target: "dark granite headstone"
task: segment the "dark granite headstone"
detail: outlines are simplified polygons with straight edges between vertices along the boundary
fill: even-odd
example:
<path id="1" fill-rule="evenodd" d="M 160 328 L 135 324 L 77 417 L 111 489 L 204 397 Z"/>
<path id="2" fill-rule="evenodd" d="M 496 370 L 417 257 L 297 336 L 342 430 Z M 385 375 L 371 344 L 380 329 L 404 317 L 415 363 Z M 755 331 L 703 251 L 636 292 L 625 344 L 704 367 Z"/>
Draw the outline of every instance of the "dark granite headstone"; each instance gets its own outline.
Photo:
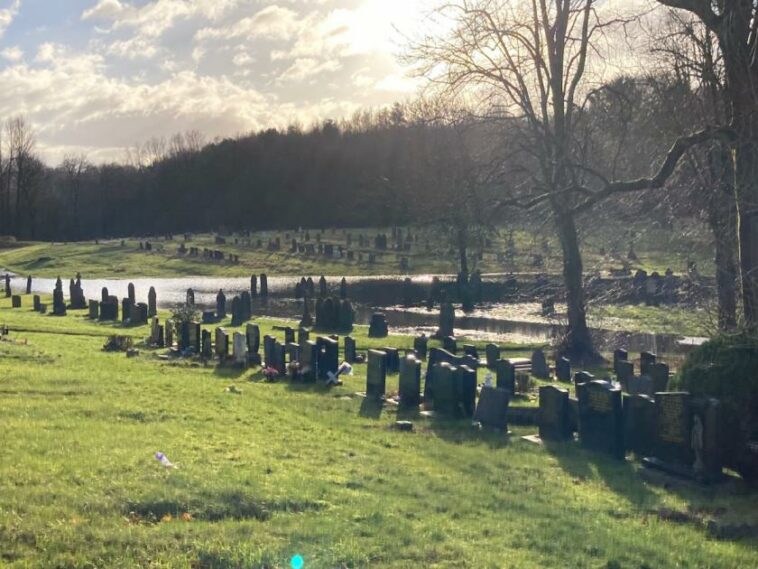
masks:
<path id="1" fill-rule="evenodd" d="M 456 385 L 460 402 L 460 406 L 464 417 L 469 418 L 473 417 L 475 410 L 476 402 L 477 380 L 477 374 L 475 369 L 465 365 L 457 367 L 456 374 Z"/>
<path id="2" fill-rule="evenodd" d="M 356 344 L 355 339 L 350 336 L 344 336 L 344 353 L 345 361 L 351 364 L 355 363 L 357 354 L 356 351 Z"/>
<path id="3" fill-rule="evenodd" d="M 202 357 L 206 360 L 210 360 L 213 356 L 212 335 L 209 330 L 202 330 L 201 347 L 201 353 Z"/>
<path id="4" fill-rule="evenodd" d="M 386 317 L 383 313 L 374 313 L 371 318 L 368 335 L 372 338 L 383 338 L 388 336 L 388 327 Z"/>
<path id="5" fill-rule="evenodd" d="M 336 373 L 339 366 L 339 342 L 329 337 L 318 337 L 316 342 L 319 350 L 318 357 L 318 375 L 319 379 L 326 380 L 329 372 Z"/>
<path id="6" fill-rule="evenodd" d="M 629 384 L 634 376 L 634 365 L 632 362 L 624 360 L 618 360 L 614 366 L 617 379 L 620 384 L 621 384 L 623 391 L 630 393 Z"/>
<path id="7" fill-rule="evenodd" d="M 366 393 L 368 398 L 375 399 L 380 399 L 384 397 L 386 388 L 386 354 L 378 350 L 368 350 L 367 382 Z"/>
<path id="8" fill-rule="evenodd" d="M 229 353 L 229 336 L 224 328 L 216 328 L 215 333 L 215 346 L 216 354 L 219 359 L 221 363 L 225 362 L 228 357 Z"/>
<path id="9" fill-rule="evenodd" d="M 541 439 L 548 440 L 555 440 L 559 441 L 571 439 L 573 435 L 571 423 L 569 400 L 569 391 L 553 386 L 543 386 L 539 388 L 539 434 Z"/>
<path id="10" fill-rule="evenodd" d="M 89 300 L 88 303 L 89 313 L 88 315 L 90 319 L 95 320 L 99 319 L 99 305 L 98 301 L 93 300 Z"/>
<path id="11" fill-rule="evenodd" d="M 485 346 L 485 353 L 486 357 L 487 367 L 494 370 L 496 367 L 497 362 L 500 358 L 500 349 L 498 345 L 493 343 L 490 343 Z"/>
<path id="12" fill-rule="evenodd" d="M 414 338 L 414 350 L 417 355 L 419 359 L 424 360 L 427 358 L 428 344 L 428 337 L 423 334 Z"/>
<path id="13" fill-rule="evenodd" d="M 544 353 L 541 349 L 537 349 L 532 354 L 531 361 L 532 371 L 532 375 L 540 379 L 546 380 L 550 378 L 550 370 Z"/>
<path id="14" fill-rule="evenodd" d="M 421 364 L 419 360 L 411 354 L 401 360 L 400 367 L 399 390 L 400 405 L 407 407 L 418 407 L 421 401 L 420 397 L 421 381 Z"/>
<path id="15" fill-rule="evenodd" d="M 648 455 L 653 452 L 655 440 L 656 410 L 654 400 L 646 395 L 623 395 L 624 426 L 624 439 L 626 448 L 640 457 Z"/>
<path id="16" fill-rule="evenodd" d="M 624 437 L 624 426 L 621 390 L 604 381 L 591 381 L 577 384 L 577 389 L 579 413 L 579 437 L 582 445 L 589 449 L 608 454 L 615 458 L 623 460 L 625 456 Z"/>
<path id="17" fill-rule="evenodd" d="M 640 355 L 640 375 L 649 375 L 649 366 L 656 363 L 656 354 L 647 351 L 643 351 Z"/>
<path id="18" fill-rule="evenodd" d="M 651 378 L 653 385 L 653 393 L 666 392 L 668 388 L 670 373 L 668 364 L 656 362 L 648 366 L 648 374 Z"/>
<path id="19" fill-rule="evenodd" d="M 260 330 L 258 326 L 253 324 L 247 324 L 246 329 L 246 334 L 248 349 L 249 354 L 258 354 L 260 349 Z"/>
<path id="20" fill-rule="evenodd" d="M 40 309 L 41 299 L 39 295 L 34 295 L 33 298 L 33 310 L 36 312 L 40 312 Z"/>
<path id="21" fill-rule="evenodd" d="M 613 354 L 613 368 L 614 372 L 617 376 L 619 375 L 618 366 L 619 362 L 628 362 L 628 351 L 625 349 L 616 349 Z"/>
<path id="22" fill-rule="evenodd" d="M 500 431 L 507 432 L 508 428 L 507 418 L 510 395 L 506 390 L 493 387 L 484 386 L 481 391 L 474 416 L 474 420 L 486 427 L 492 428 Z"/>
<path id="23" fill-rule="evenodd" d="M 442 348 L 447 351 L 454 354 L 457 353 L 457 342 L 455 338 L 451 336 L 445 336 L 442 340 Z"/>
<path id="24" fill-rule="evenodd" d="M 479 356 L 478 351 L 475 345 L 469 344 L 465 344 L 461 347 L 463 348 L 463 353 L 479 361 Z"/>
<path id="25" fill-rule="evenodd" d="M 155 288 L 151 286 L 148 293 L 148 317 L 152 317 L 157 315 L 157 300 Z"/>
<path id="26" fill-rule="evenodd" d="M 13 295 L 11 298 L 12 308 L 21 308 L 22 304 L 21 296 L 19 295 Z"/>
<path id="27" fill-rule="evenodd" d="M 558 381 L 563 382 L 571 382 L 571 364 L 569 359 L 564 357 L 559 357 L 556 361 L 556 377 Z"/>
<path id="28" fill-rule="evenodd" d="M 501 359 L 496 362 L 496 384 L 498 388 L 506 390 L 512 395 L 516 392 L 516 367 L 507 359 Z"/>
<path id="29" fill-rule="evenodd" d="M 386 354 L 386 368 L 387 374 L 394 374 L 399 373 L 400 369 L 400 357 L 399 350 L 395 348 L 385 347 L 380 349 Z"/>

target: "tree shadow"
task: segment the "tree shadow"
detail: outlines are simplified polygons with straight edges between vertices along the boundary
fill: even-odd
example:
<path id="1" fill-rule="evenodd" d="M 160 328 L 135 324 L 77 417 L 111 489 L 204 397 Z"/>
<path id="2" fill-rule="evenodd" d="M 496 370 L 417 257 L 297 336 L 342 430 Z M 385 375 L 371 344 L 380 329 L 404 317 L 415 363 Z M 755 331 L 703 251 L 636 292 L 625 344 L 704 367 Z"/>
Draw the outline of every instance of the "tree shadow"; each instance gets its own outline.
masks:
<path id="1" fill-rule="evenodd" d="M 453 444 L 474 443 L 486 444 L 490 448 L 494 450 L 509 446 L 511 437 L 508 433 L 481 426 L 472 422 L 472 418 L 446 415 L 435 412 L 429 419 L 429 428 L 440 438 Z"/>
<path id="2" fill-rule="evenodd" d="M 214 375 L 220 378 L 227 379 L 238 379 L 249 371 L 249 368 L 245 368 L 237 366 L 225 365 L 217 365 L 213 370 Z"/>
<path id="3" fill-rule="evenodd" d="M 380 419 L 384 406 L 384 401 L 365 397 L 361 404 L 359 413 L 361 417 L 368 418 L 376 420 Z"/>
<path id="4" fill-rule="evenodd" d="M 580 482 L 592 479 L 595 475 L 599 476 L 611 491 L 626 498 L 632 504 L 649 507 L 657 503 L 659 499 L 639 475 L 637 471 L 638 467 L 630 460 L 618 460 L 606 455 L 583 448 L 578 441 L 555 442 L 542 440 L 546 450 L 554 457 L 565 472 Z"/>

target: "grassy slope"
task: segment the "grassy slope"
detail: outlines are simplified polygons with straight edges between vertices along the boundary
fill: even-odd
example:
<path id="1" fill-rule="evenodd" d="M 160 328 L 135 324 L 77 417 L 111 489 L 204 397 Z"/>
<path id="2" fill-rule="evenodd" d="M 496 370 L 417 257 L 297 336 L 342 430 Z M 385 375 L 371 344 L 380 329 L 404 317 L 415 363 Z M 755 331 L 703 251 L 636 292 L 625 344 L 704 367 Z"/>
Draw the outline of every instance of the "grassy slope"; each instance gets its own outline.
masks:
<path id="1" fill-rule="evenodd" d="M 150 350 L 135 359 L 99 351 L 110 326 L 88 323 L 79 312 L 62 319 L 11 309 L 6 299 L 0 300 L 0 323 L 39 332 L 13 332 L 13 339 L 28 338 L 28 345 L 0 344 L 0 567 L 286 567 L 290 555 L 304 554 L 307 567 L 519 567 L 728 568 L 758 566 L 756 541 L 712 541 L 701 527 L 662 521 L 650 511 L 663 507 L 711 512 L 723 507 L 731 517 L 745 516 L 758 505 L 756 496 L 707 498 L 684 491 L 673 493 L 643 483 L 631 463 L 617 463 L 568 444 L 543 448 L 519 440 L 534 428 L 515 428 L 512 438 L 473 430 L 464 422 L 417 419 L 417 433 L 405 434 L 389 429 L 397 414 L 391 407 L 379 412 L 351 394 L 365 386 L 365 366 L 359 366 L 344 387 L 328 391 L 319 388 L 258 382 L 255 370 L 243 373 L 161 361 Z M 162 450 L 181 467 L 166 473 L 151 455 Z M 410 346 L 409 338 L 392 338 L 375 343 Z M 360 348 L 368 345 L 364 328 L 357 333 Z M 243 390 L 240 396 L 224 392 L 231 383 Z M 138 338 L 147 334 L 145 328 L 128 330 Z"/>
<path id="2" fill-rule="evenodd" d="M 270 252 L 241 244 L 234 246 L 234 238 L 227 238 L 227 245 L 215 245 L 211 235 L 195 235 L 187 246 L 215 249 L 240 256 L 240 265 L 210 262 L 201 258 L 180 257 L 175 254 L 183 237 L 177 235 L 175 241 L 152 240 L 154 245 L 164 247 L 163 251 L 141 252 L 138 239 L 127 240 L 122 248 L 119 241 L 103 242 L 98 245 L 91 242 L 66 244 L 32 243 L 9 249 L 0 249 L 0 266 L 18 273 L 46 277 L 74 274 L 78 271 L 89 278 L 127 276 L 247 275 L 251 273 L 266 272 L 277 275 L 327 274 L 334 275 L 395 274 L 400 272 L 399 256 L 409 256 L 412 273 L 454 272 L 458 270 L 456 254 L 436 248 L 440 238 L 414 229 L 412 233 L 421 239 L 409 254 L 384 253 L 375 264 L 369 265 L 367 261 L 369 249 L 363 249 L 364 261 L 328 260 L 288 254 L 287 233 L 292 237 L 295 233 L 283 231 L 253 234 L 253 244 L 260 237 L 265 244 L 270 237 L 280 237 L 283 251 Z M 647 228 L 637 239 L 636 251 L 640 259 L 635 266 L 663 273 L 668 266 L 679 272 L 684 271 L 687 258 L 694 258 L 703 274 L 713 273 L 709 240 L 700 232 L 683 236 L 677 231 Z M 496 252 L 505 252 L 508 233 L 504 228 L 478 267 L 485 272 L 533 271 L 530 254 L 537 253 L 545 256 L 545 270 L 556 273 L 561 271 L 560 246 L 548 231 L 520 230 L 514 236 L 518 255 L 513 266 L 497 263 Z M 617 227 L 589 227 L 583 243 L 585 269 L 589 272 L 620 266 L 620 261 L 600 253 L 611 250 L 609 243 L 618 241 Z M 346 246 L 346 237 L 341 230 L 334 232 L 326 230 L 323 237 L 323 242 Z M 372 238 L 379 231 L 390 233 L 389 229 L 353 229 L 353 250 L 357 252 L 357 235 L 361 232 Z M 542 236 L 549 241 L 550 250 L 546 254 L 542 249 Z M 625 255 L 629 245 L 622 240 L 617 248 Z M 428 238 L 433 250 L 427 253 L 424 243 Z M 315 243 L 315 232 L 311 232 L 311 243 Z"/>

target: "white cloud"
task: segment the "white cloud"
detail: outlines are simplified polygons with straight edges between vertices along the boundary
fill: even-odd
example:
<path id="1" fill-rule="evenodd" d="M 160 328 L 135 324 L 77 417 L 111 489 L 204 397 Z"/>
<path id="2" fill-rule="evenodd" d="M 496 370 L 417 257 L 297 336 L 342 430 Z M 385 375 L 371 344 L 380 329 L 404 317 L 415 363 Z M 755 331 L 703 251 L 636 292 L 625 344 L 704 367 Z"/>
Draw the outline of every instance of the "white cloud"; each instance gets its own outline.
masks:
<path id="1" fill-rule="evenodd" d="M 4 49 L 0 52 L 0 56 L 12 63 L 16 63 L 23 59 L 24 54 L 22 50 L 17 46 L 13 46 Z"/>
<path id="2" fill-rule="evenodd" d="M 311 58 L 298 58 L 292 64 L 280 77 L 279 79 L 283 81 L 302 81 L 311 77 L 339 70 L 341 66 L 340 62 L 336 60 L 329 60 L 321 62 Z"/>
<path id="3" fill-rule="evenodd" d="M 11 24 L 18 13 L 20 8 L 21 2 L 20 0 L 14 0 L 9 7 L 0 10 L 0 38 L 2 37 L 7 29 Z"/>
<path id="4" fill-rule="evenodd" d="M 198 31 L 195 37 L 197 41 L 217 40 L 222 39 L 226 40 L 240 38 L 263 38 L 283 40 L 292 38 L 303 27 L 304 22 L 298 19 L 298 14 L 289 8 L 273 5 L 267 7 L 250 17 L 246 17 L 227 26 L 207 27 Z"/>
<path id="5" fill-rule="evenodd" d="M 91 8 L 84 11 L 82 15 L 82 20 L 96 19 L 101 20 L 114 20 L 119 15 L 123 13 L 125 9 L 124 5 L 118 0 L 100 0 L 96 5 Z"/>

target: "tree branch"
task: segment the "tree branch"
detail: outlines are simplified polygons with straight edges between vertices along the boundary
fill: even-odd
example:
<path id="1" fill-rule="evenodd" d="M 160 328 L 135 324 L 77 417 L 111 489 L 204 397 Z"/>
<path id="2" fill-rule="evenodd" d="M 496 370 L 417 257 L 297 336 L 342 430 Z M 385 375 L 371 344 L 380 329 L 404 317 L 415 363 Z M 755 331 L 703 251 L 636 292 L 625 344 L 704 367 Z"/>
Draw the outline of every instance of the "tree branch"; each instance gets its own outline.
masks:
<path id="1" fill-rule="evenodd" d="M 681 157 L 692 147 L 718 137 L 723 137 L 733 141 L 734 133 L 729 127 L 709 127 L 688 136 L 680 137 L 672 146 L 657 173 L 652 178 L 644 178 L 628 181 L 619 181 L 607 183 L 603 189 L 595 193 L 589 198 L 578 204 L 573 210 L 574 215 L 586 211 L 600 201 L 614 194 L 656 189 L 663 187 L 674 172 Z"/>

